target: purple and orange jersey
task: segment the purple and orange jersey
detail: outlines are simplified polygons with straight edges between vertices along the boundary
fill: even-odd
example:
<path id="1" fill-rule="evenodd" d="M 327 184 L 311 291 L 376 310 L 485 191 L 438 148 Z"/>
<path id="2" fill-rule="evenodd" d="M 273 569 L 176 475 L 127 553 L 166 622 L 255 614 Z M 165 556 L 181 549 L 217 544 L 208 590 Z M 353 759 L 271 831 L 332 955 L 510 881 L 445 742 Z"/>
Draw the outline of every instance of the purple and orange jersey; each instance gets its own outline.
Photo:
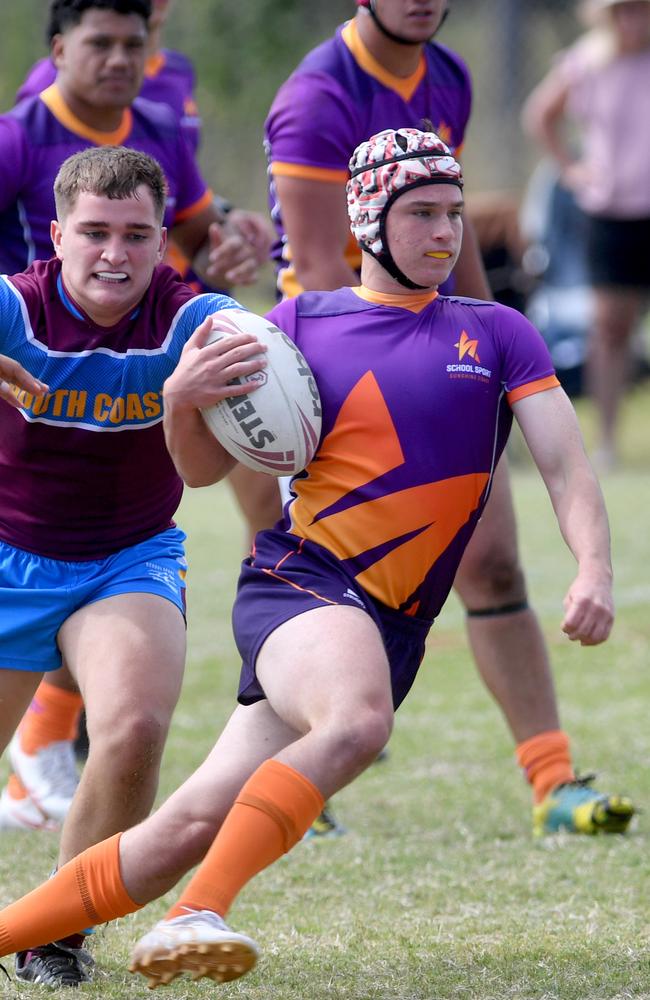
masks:
<path id="1" fill-rule="evenodd" d="M 92 145 L 125 145 L 153 156 L 162 166 L 168 185 L 165 225 L 169 226 L 195 216 L 211 203 L 213 196 L 200 173 L 192 152 L 180 131 L 176 115 L 165 105 L 137 98 L 123 114 L 120 126 L 111 133 L 94 131 L 76 118 L 65 103 L 57 87 L 55 83 L 36 97 L 27 98 L 0 119 L 0 273 L 17 273 L 36 260 L 49 258 L 52 254 L 50 223 L 55 216 L 53 185 L 58 169 L 66 158 Z"/>
<path id="2" fill-rule="evenodd" d="M 55 559 L 81 561 L 101 559 L 170 527 L 183 487 L 166 448 L 162 426 L 162 386 L 177 364 L 183 347 L 197 326 L 212 312 L 238 305 L 232 298 L 214 294 L 196 296 L 166 264 L 156 268 L 149 289 L 135 311 L 110 328 L 97 326 L 69 297 L 63 283 L 59 260 L 37 261 L 25 273 L 0 278 L 0 353 L 13 357 L 50 388 L 41 399 L 17 390 L 22 409 L 0 406 L 0 538 L 14 547 Z"/>
<path id="3" fill-rule="evenodd" d="M 268 316 L 297 344 L 312 369 L 320 391 L 323 413 L 322 435 L 317 454 L 305 471 L 292 481 L 292 498 L 285 508 L 284 531 L 324 547 L 338 559 L 351 577 L 379 603 L 430 622 L 437 616 L 451 588 L 461 557 L 486 502 L 494 470 L 506 443 L 512 420 L 511 404 L 525 396 L 558 386 L 551 359 L 540 334 L 521 314 L 498 304 L 427 293 L 409 296 L 377 294 L 362 287 L 325 293 L 308 292 L 277 305 Z"/>
<path id="4" fill-rule="evenodd" d="M 147 60 L 140 96 L 148 100 L 167 104 L 175 113 L 192 151 L 196 156 L 200 143 L 202 122 L 200 118 L 194 94 L 196 82 L 194 69 L 190 60 L 183 54 L 174 50 L 162 49 L 157 55 Z M 48 56 L 34 64 L 17 93 L 16 103 L 27 97 L 36 96 L 56 81 L 56 68 Z"/>
<path id="5" fill-rule="evenodd" d="M 423 128 L 423 120 L 429 120 L 438 134 L 457 156 L 460 152 L 471 108 L 471 82 L 467 68 L 459 56 L 437 42 L 427 43 L 417 71 L 408 78 L 394 77 L 377 62 L 365 47 L 353 19 L 337 30 L 335 36 L 310 52 L 277 93 L 265 123 L 265 143 L 269 165 L 270 184 L 269 197 L 271 212 L 278 235 L 272 254 L 278 270 L 278 290 L 285 297 L 301 292 L 291 262 L 291 249 L 287 243 L 273 177 L 286 176 L 344 184 L 348 178 L 348 162 L 356 146 L 384 128 L 414 127 Z M 360 251 L 352 238 L 345 254 L 350 266 L 356 269 L 360 266 Z"/>

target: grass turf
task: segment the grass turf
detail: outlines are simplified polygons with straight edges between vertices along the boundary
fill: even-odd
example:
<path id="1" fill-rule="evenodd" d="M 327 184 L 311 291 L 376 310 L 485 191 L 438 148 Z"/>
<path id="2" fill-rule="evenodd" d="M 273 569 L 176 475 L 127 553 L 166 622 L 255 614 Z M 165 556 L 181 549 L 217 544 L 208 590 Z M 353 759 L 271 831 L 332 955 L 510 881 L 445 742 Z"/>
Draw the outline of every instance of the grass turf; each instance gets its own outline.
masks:
<path id="1" fill-rule="evenodd" d="M 230 916 L 232 926 L 256 937 L 263 951 L 257 971 L 227 987 L 179 980 L 160 992 L 172 1000 L 206 997 L 288 1000 L 328 997 L 352 1000 L 617 1000 L 649 998 L 647 874 L 648 820 L 643 814 L 627 837 L 583 838 L 560 835 L 535 844 L 530 837 L 530 794 L 514 765 L 511 741 L 498 712 L 479 682 L 464 641 L 460 607 L 453 597 L 432 634 L 427 658 L 411 694 L 399 713 L 388 760 L 375 766 L 335 799 L 336 812 L 351 832 L 342 839 L 304 844 L 244 889 Z M 600 772 L 599 787 L 630 793 L 642 806 L 650 800 L 650 736 L 647 725 L 650 537 L 648 532 L 650 407 L 646 386 L 631 397 L 624 426 L 627 469 L 603 480 L 612 523 L 618 620 L 609 643 L 590 651 L 573 647 L 560 633 L 561 601 L 572 574 L 572 559 L 562 546 L 542 483 L 524 461 L 513 471 L 523 554 L 531 591 L 551 648 L 564 726 L 570 732 L 577 767 Z M 226 485 L 187 493 L 178 519 L 189 534 L 190 650 L 186 682 L 165 755 L 160 796 L 168 794 L 204 756 L 231 708 L 239 666 L 230 633 L 229 614 L 243 533 Z M 79 995 L 112 1000 L 150 996 L 143 983 L 124 972 L 132 942 L 161 916 L 172 894 L 137 915 L 98 930 L 93 948 L 99 965 L 96 981 Z M 56 856 L 56 836 L 1 833 L 0 900 L 4 904 L 35 885 L 48 872 Z M 42 992 L 39 988 L 0 980 L 0 997 L 70 996 L 69 991 Z M 583 404 L 579 410 L 590 438 L 591 410 Z"/>

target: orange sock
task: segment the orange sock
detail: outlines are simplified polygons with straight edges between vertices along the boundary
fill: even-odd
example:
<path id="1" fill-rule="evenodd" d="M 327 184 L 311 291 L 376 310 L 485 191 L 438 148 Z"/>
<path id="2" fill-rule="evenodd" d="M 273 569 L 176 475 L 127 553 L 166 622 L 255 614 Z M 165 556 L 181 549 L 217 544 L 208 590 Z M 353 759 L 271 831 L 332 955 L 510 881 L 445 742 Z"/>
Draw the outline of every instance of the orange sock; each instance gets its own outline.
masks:
<path id="1" fill-rule="evenodd" d="M 557 785 L 574 780 L 575 776 L 571 760 L 568 735 L 560 730 L 553 730 L 538 734 L 519 744 L 516 749 L 518 764 L 523 768 L 527 780 L 532 785 L 535 804 L 539 803 Z"/>
<path id="2" fill-rule="evenodd" d="M 20 746 L 25 753 L 34 754 L 43 747 L 51 743 L 75 738 L 80 715 L 83 705 L 80 693 L 61 689 L 44 679 L 40 684 L 30 705 L 19 726 Z"/>
<path id="3" fill-rule="evenodd" d="M 238 892 L 254 875 L 274 862 L 298 842 L 322 810 L 325 801 L 316 787 L 304 776 L 290 767 L 275 760 L 266 760 L 243 786 L 204 860 L 178 901 L 166 915 L 166 919 L 182 915 L 187 909 L 209 909 L 224 917 Z"/>
<path id="4" fill-rule="evenodd" d="M 119 847 L 120 833 L 86 850 L 62 867 L 57 873 L 36 889 L 0 912 L 0 957 L 60 939 L 93 925 L 117 918 L 140 909 L 143 904 L 136 903 L 129 896 L 122 881 L 119 863 Z"/>
<path id="5" fill-rule="evenodd" d="M 14 773 L 10 773 L 6 787 L 6 790 L 10 798 L 17 801 L 22 800 L 28 797 L 28 793 L 21 781 Z"/>

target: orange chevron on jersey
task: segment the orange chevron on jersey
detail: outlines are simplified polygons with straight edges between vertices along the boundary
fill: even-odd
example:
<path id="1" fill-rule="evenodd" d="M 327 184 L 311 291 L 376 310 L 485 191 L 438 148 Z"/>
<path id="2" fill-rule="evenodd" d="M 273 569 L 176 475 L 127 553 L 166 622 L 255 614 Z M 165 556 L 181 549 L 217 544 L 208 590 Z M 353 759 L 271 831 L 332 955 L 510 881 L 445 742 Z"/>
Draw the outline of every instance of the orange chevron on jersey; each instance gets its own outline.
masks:
<path id="1" fill-rule="evenodd" d="M 432 566 L 477 508 L 488 480 L 488 473 L 473 473 L 373 496 L 364 487 L 404 463 L 404 455 L 391 417 L 373 373 L 368 371 L 354 387 L 343 404 L 333 428 L 320 444 L 318 462 L 311 465 L 307 478 L 293 482 L 297 497 L 290 509 L 292 532 L 324 546 L 341 559 L 352 559 L 365 553 L 364 566 L 356 575 L 359 582 L 373 597 L 392 607 L 398 608 L 413 594 Z M 378 550 L 376 561 L 367 558 L 374 548 Z M 349 505 L 338 503 L 347 496 L 351 497 Z M 338 509 L 328 513 L 335 504 Z"/>
<path id="2" fill-rule="evenodd" d="M 373 373 L 368 371 L 354 387 L 341 408 L 334 426 L 321 443 L 319 449 L 318 470 L 314 467 L 307 478 L 296 483 L 294 488 L 299 497 L 290 510 L 293 533 L 306 537 L 312 537 L 308 527 L 329 507 L 348 493 L 404 463 L 404 456 L 389 412 Z"/>

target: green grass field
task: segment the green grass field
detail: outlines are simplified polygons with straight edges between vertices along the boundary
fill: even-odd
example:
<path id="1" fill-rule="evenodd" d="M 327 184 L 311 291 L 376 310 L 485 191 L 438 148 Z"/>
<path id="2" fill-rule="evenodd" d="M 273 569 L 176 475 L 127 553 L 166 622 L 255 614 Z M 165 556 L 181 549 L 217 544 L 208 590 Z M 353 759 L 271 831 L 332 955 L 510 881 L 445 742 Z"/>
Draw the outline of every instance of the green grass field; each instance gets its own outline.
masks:
<path id="1" fill-rule="evenodd" d="M 160 994 L 173 999 L 211 997 L 281 1000 L 592 1000 L 650 998 L 650 911 L 648 906 L 649 762 L 650 535 L 647 518 L 650 505 L 650 402 L 647 384 L 633 395 L 625 415 L 626 469 L 604 480 L 613 531 L 618 621 L 609 644 L 592 650 L 575 649 L 559 632 L 562 597 L 571 578 L 572 562 L 559 537 L 541 481 L 520 456 L 521 444 L 514 440 L 516 497 L 524 558 L 532 594 L 551 647 L 564 724 L 571 736 L 578 768 L 598 771 L 600 786 L 630 793 L 646 810 L 626 837 L 586 839 L 563 835 L 534 844 L 530 836 L 530 793 L 515 767 L 511 741 L 495 706 L 481 686 L 465 646 L 460 609 L 453 597 L 431 637 L 427 659 L 413 691 L 399 714 L 388 760 L 373 767 L 335 800 L 338 815 L 351 832 L 339 840 L 303 845 L 244 889 L 230 916 L 231 924 L 255 937 L 263 948 L 260 964 L 252 974 L 229 987 L 178 980 Z M 204 756 L 232 706 L 239 668 L 228 622 L 242 532 L 226 485 L 187 493 L 179 519 L 190 537 L 190 654 L 186 683 L 165 756 L 161 795 L 173 790 Z M 81 989 L 80 996 L 113 1000 L 150 996 L 143 983 L 124 972 L 132 943 L 164 912 L 165 900 L 97 932 L 94 949 L 100 967 L 95 984 Z M 0 903 L 8 902 L 45 877 L 57 853 L 54 835 L 1 834 Z M 0 997 L 67 996 L 9 982 L 0 977 Z M 583 405 L 580 412 L 590 438 L 590 411 Z"/>

